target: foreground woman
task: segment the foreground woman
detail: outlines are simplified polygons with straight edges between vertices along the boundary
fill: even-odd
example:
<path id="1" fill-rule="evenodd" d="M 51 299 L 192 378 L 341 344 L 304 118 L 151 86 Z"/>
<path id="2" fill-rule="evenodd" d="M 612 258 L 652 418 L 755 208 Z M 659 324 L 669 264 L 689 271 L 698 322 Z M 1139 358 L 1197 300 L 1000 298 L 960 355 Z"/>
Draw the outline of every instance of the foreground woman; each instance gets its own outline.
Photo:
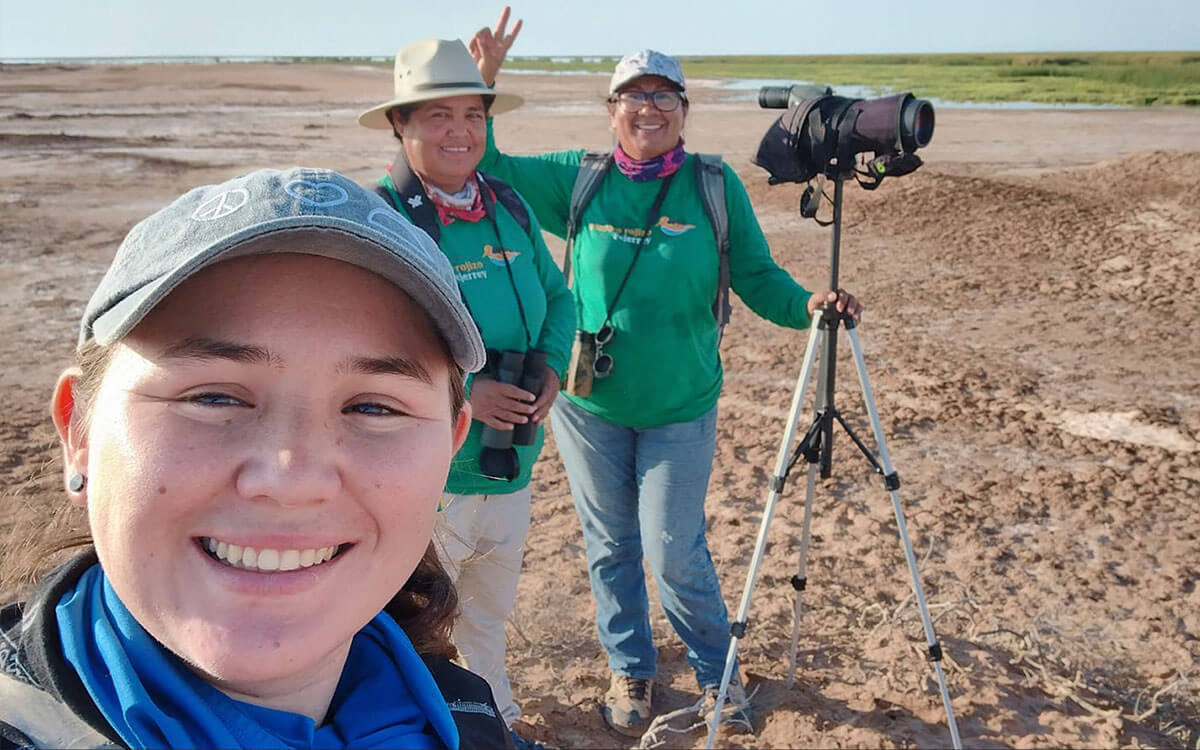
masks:
<path id="1" fill-rule="evenodd" d="M 77 365 L 62 373 L 50 410 L 61 441 L 67 496 L 87 512 L 92 546 L 42 579 L 29 601 L 0 611 L 0 747 L 463 747 L 511 745 L 485 682 L 448 661 L 455 594 L 430 543 L 450 459 L 466 437 L 471 408 L 463 403 L 462 376 L 484 363 L 484 349 L 444 257 L 427 237 L 399 219 L 383 201 L 333 171 L 265 170 L 191 191 L 138 224 L 126 238 L 85 310 Z"/>
<path id="2" fill-rule="evenodd" d="M 579 311 L 581 375 L 554 405 L 554 429 L 585 538 L 600 643 L 607 652 L 612 675 L 603 710 L 608 723 L 619 732 L 640 736 L 650 723 L 657 652 L 652 639 L 642 558 L 649 562 L 669 622 L 682 640 L 710 713 L 722 675 L 729 637 L 728 616 L 706 540 L 704 506 L 715 447 L 717 404 L 723 378 L 718 346 L 726 282 L 757 315 L 791 328 L 807 328 L 817 306 L 828 300 L 857 319 L 861 305 L 847 292 L 807 292 L 773 261 L 743 184 L 727 165 L 714 170 L 724 199 L 712 214 L 704 205 L 710 169 L 684 148 L 682 134 L 689 107 L 685 80 L 678 60 L 648 49 L 619 61 L 609 83 L 608 118 L 618 143 L 609 159 L 587 163 L 581 150 L 522 157 L 503 155 L 491 144 L 480 168 L 511 182 L 526 197 L 544 228 L 568 239 L 569 278 Z M 517 31 L 506 32 L 507 7 L 495 29 L 478 32 L 470 45 L 484 82 L 493 82 Z M 740 679 L 731 683 L 724 721 L 749 726 L 748 702 Z M 576 217 L 571 213 L 580 173 L 601 175 L 591 199 Z M 721 253 L 713 221 L 727 223 L 728 253 Z"/>
<path id="3" fill-rule="evenodd" d="M 515 191 L 496 178 L 476 171 L 486 143 L 486 116 L 519 106 L 522 99 L 486 88 L 463 42 L 431 39 L 408 44 L 396 54 L 393 98 L 361 114 L 358 121 L 366 127 L 389 130 L 402 143 L 377 190 L 393 207 L 434 237 L 455 269 L 458 284 L 489 352 L 488 367 L 468 380 L 467 386 L 474 419 L 465 444 L 455 457 L 446 486 L 440 548 L 460 595 L 462 612 L 454 631 L 455 644 L 467 667 L 487 679 L 508 725 L 520 716 L 505 669 L 505 623 L 513 608 L 530 520 L 532 470 L 545 440 L 543 422 L 560 388 L 575 328 L 575 309 L 561 272 L 549 254 L 532 211 Z M 514 734 L 518 747 L 534 745 Z"/>

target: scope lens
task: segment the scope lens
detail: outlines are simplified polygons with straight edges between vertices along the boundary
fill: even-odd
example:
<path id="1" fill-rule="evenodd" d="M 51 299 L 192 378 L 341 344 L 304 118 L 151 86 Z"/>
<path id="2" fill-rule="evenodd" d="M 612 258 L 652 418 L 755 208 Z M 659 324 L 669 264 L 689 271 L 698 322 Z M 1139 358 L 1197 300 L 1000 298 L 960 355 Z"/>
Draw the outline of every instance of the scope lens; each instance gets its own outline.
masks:
<path id="1" fill-rule="evenodd" d="M 932 137 L 935 119 L 933 106 L 928 100 L 910 99 L 905 103 L 901 119 L 902 131 L 901 135 L 902 143 L 907 151 L 912 151 L 927 146 Z"/>

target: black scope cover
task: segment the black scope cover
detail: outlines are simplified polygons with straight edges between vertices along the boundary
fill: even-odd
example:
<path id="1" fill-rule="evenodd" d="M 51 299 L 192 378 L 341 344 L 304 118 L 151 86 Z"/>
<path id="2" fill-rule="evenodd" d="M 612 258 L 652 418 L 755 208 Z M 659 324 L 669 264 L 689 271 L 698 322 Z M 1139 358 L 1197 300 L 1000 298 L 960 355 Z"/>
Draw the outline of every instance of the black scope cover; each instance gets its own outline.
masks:
<path id="1" fill-rule="evenodd" d="M 821 173 L 833 168 L 833 162 L 841 150 L 845 156 L 869 152 L 879 155 L 909 153 L 927 145 L 932 137 L 934 122 L 933 106 L 927 101 L 916 99 L 909 91 L 899 94 L 868 100 L 826 95 L 810 98 L 790 107 L 770 127 L 760 142 L 754 163 L 768 171 L 770 185 L 785 182 L 806 182 Z M 837 167 L 847 172 L 852 165 L 846 162 Z"/>

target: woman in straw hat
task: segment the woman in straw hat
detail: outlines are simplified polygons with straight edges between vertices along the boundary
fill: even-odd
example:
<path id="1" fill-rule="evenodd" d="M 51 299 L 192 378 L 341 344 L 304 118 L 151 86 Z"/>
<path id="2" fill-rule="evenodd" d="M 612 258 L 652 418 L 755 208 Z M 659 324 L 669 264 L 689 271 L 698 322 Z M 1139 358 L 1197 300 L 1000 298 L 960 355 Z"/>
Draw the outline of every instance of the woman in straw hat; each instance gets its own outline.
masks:
<path id="1" fill-rule="evenodd" d="M 511 747 L 486 681 L 453 664 L 448 634 L 456 606 L 455 592 L 430 543 L 450 459 L 467 435 L 471 408 L 464 403 L 463 374 L 484 364 L 484 349 L 448 263 L 435 245 L 370 192 L 332 171 L 296 168 L 258 171 L 225 182 L 193 189 L 131 229 L 86 307 L 79 334 L 77 363 L 58 378 L 50 410 L 61 443 L 68 505 L 85 508 L 90 534 L 82 540 L 46 539 L 52 552 L 90 541 L 90 547 L 44 576 L 28 601 L 0 609 L 0 747 L 261 748 L 405 747 L 410 748 Z"/>
<path id="2" fill-rule="evenodd" d="M 579 311 L 581 370 L 554 407 L 555 441 L 566 468 L 585 539 L 600 642 L 607 653 L 612 674 L 602 713 L 612 728 L 629 735 L 641 735 L 650 724 L 657 652 L 652 639 L 642 558 L 650 564 L 668 620 L 687 647 L 687 657 L 703 692 L 700 708 L 711 711 L 722 678 L 729 637 L 729 620 L 705 537 L 705 501 L 715 448 L 717 408 L 723 373 L 719 355 L 721 271 L 725 266 L 732 289 L 757 314 L 785 327 L 806 328 L 817 305 L 828 300 L 857 319 L 860 303 L 845 291 L 809 293 L 773 261 L 742 182 L 727 164 L 717 169 L 730 242 L 725 265 L 702 193 L 707 170 L 702 160 L 685 151 L 682 135 L 689 107 L 685 79 L 677 59 L 647 49 L 620 59 L 610 80 L 607 114 L 618 144 L 609 158 L 585 167 L 583 150 L 519 157 L 499 153 L 490 140 L 481 168 L 504 178 L 523 192 L 545 229 L 567 239 L 574 295 Z M 485 83 L 492 83 L 521 25 L 506 31 L 509 9 L 505 8 L 495 29 L 482 29 L 469 44 Z M 604 175 L 576 223 L 569 220 L 578 176 L 590 169 Z M 750 727 L 746 694 L 739 679 L 731 683 L 723 721 Z"/>
<path id="3" fill-rule="evenodd" d="M 401 146 L 376 189 L 391 205 L 435 238 L 454 267 L 459 286 L 489 351 L 489 366 L 467 382 L 474 418 L 467 441 L 452 462 L 444 503 L 444 557 L 459 590 L 463 612 L 454 629 L 454 642 L 468 667 L 487 678 L 509 725 L 520 715 L 505 670 L 505 622 L 513 607 L 530 515 L 532 468 L 541 450 L 544 434 L 543 422 L 559 390 L 575 328 L 575 310 L 561 273 L 549 254 L 532 211 L 506 183 L 476 170 L 484 151 L 487 117 L 519 106 L 521 98 L 487 88 L 462 41 L 428 39 L 408 44 L 395 55 L 394 97 L 359 116 L 362 126 L 393 131 Z"/>

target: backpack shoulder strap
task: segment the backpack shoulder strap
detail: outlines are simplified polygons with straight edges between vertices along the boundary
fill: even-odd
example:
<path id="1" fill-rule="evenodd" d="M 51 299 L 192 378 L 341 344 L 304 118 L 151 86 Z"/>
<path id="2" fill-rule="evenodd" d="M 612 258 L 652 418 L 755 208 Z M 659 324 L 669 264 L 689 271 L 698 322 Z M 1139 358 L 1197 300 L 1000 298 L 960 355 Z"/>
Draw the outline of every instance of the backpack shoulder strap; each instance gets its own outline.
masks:
<path id="1" fill-rule="evenodd" d="M 390 170 L 390 182 L 395 191 L 389 190 L 382 177 L 376 191 L 392 206 L 408 216 L 412 223 L 424 231 L 436 242 L 440 242 L 441 227 L 436 209 L 426 195 L 423 184 L 409 166 L 403 148 L 400 148 L 392 164 Z"/>
<path id="2" fill-rule="evenodd" d="M 532 239 L 532 224 L 529 212 L 524 202 L 516 190 L 507 183 L 492 175 L 479 173 L 480 178 L 486 186 L 490 188 L 495 195 L 497 200 Z"/>
<path id="3" fill-rule="evenodd" d="M 19 680 L 8 674 L 0 673 L 0 736 L 15 741 L 2 727 L 7 726 L 29 740 L 33 747 L 52 748 L 114 748 L 114 744 L 81 719 L 66 705 L 47 693 L 32 685 Z"/>
<path id="4" fill-rule="evenodd" d="M 568 212 L 566 249 L 563 270 L 568 286 L 571 285 L 571 265 L 574 239 L 580 227 L 581 218 L 586 207 L 599 188 L 613 161 L 613 152 L 588 151 L 583 154 L 573 187 Z"/>
<path id="5" fill-rule="evenodd" d="M 713 313 L 718 323 L 721 334 L 729 320 L 731 310 L 730 293 L 731 281 L 729 263 L 730 245 L 728 210 L 726 205 L 723 161 L 721 155 L 697 153 L 696 158 L 697 179 L 706 212 L 713 228 L 717 243 L 719 259 L 717 291 L 713 306 Z"/>
<path id="6" fill-rule="evenodd" d="M 430 655 L 421 655 L 443 697 L 460 732 L 460 746 L 464 748 L 506 748 L 514 750 L 506 725 L 495 703 L 490 689 L 484 679 L 444 658 Z"/>
<path id="7" fill-rule="evenodd" d="M 597 191 L 613 161 L 613 152 L 588 151 L 583 154 L 573 187 L 568 212 L 568 238 L 573 237 L 579 228 L 579 223 L 584 210 Z"/>

